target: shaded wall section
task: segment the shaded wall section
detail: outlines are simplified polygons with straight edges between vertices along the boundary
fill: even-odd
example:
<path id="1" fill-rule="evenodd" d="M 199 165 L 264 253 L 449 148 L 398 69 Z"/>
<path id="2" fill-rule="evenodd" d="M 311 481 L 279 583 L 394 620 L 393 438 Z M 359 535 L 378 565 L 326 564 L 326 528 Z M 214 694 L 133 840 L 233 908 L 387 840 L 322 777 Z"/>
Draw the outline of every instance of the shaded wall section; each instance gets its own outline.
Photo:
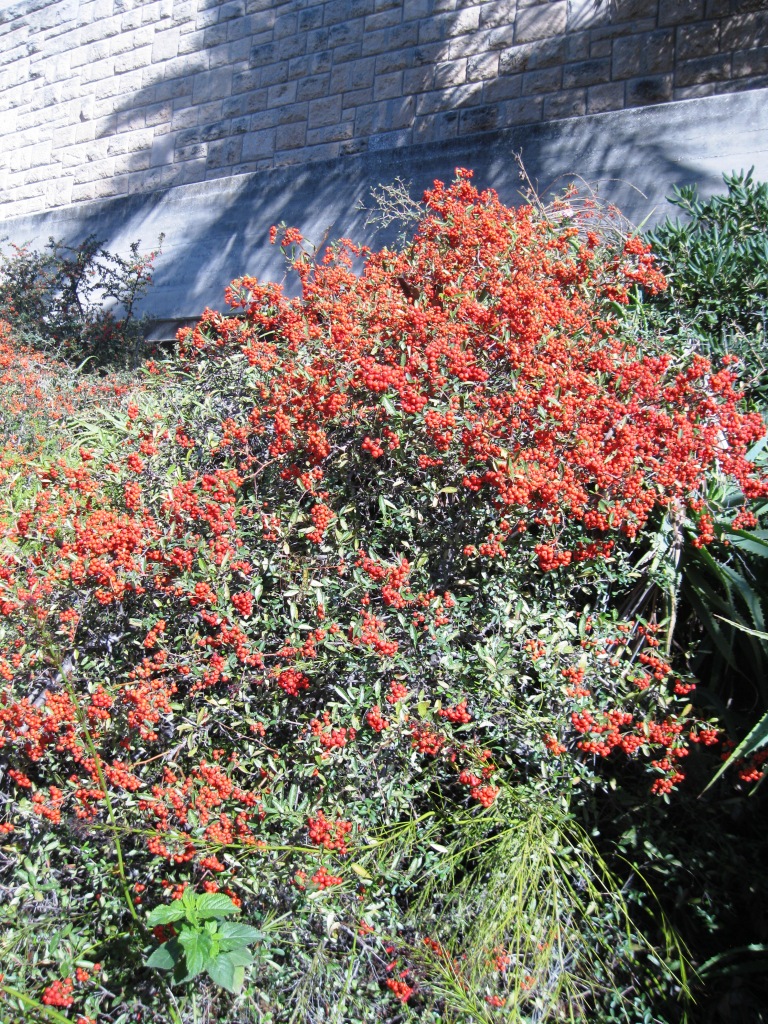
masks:
<path id="1" fill-rule="evenodd" d="M 177 322 L 196 317 L 205 306 L 222 307 L 224 286 L 242 273 L 273 280 L 283 279 L 281 254 L 268 244 L 269 226 L 283 221 L 298 228 L 315 244 L 341 235 L 374 245 L 389 239 L 365 225 L 367 214 L 358 208 L 376 185 L 400 177 L 410 182 L 416 197 L 436 178 L 450 180 L 457 166 L 474 168 L 476 185 L 496 188 L 505 202 L 520 202 L 521 183 L 515 156 L 520 153 L 533 183 L 543 195 L 579 178 L 593 183 L 603 201 L 615 203 L 633 223 L 657 219 L 669 209 L 663 199 L 673 184 L 697 183 L 705 195 L 722 187 L 722 173 L 754 166 L 757 178 L 768 179 L 768 89 L 764 89 L 514 128 L 436 143 L 355 154 L 326 161 L 226 177 L 144 194 L 84 203 L 8 221 L 2 228 L 17 242 L 44 243 L 50 235 L 76 241 L 93 231 L 113 249 L 124 250 L 138 237 L 148 249 L 161 231 L 167 236 L 147 306 L 159 319 L 157 337 L 171 337 Z"/>
<path id="2" fill-rule="evenodd" d="M 108 197 L 142 194 L 174 186 L 345 156 L 443 142 L 516 126 L 768 87 L 768 2 L 764 0 L 17 0 L 0 0 L 0 218 L 14 217 Z"/>

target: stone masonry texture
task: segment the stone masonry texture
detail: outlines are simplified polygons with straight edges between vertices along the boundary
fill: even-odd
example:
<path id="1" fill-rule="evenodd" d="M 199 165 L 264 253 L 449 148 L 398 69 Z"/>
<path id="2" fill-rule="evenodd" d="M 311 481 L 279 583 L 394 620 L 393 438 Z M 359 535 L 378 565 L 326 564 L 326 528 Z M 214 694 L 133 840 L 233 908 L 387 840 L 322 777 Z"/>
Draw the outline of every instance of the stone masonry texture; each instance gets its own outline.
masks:
<path id="1" fill-rule="evenodd" d="M 0 2 L 0 217 L 5 221 L 96 200 L 142 195 L 198 182 L 490 133 L 522 125 L 764 88 L 768 85 L 768 2 L 757 0 L 228 0 L 25 0 Z"/>

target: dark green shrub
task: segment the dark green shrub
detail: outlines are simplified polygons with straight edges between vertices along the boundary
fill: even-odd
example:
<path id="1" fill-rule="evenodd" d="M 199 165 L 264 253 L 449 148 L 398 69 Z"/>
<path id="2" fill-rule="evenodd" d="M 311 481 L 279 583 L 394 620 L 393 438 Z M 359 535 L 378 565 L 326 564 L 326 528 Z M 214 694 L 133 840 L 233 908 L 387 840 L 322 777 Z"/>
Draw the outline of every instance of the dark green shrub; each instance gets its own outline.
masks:
<path id="1" fill-rule="evenodd" d="M 94 235 L 90 236 L 73 248 L 51 238 L 43 251 L 12 245 L 10 256 L 0 252 L 0 316 L 13 322 L 17 335 L 30 345 L 69 362 L 86 363 L 89 369 L 109 365 L 136 366 L 140 358 L 148 321 L 147 315 L 136 317 L 136 307 L 152 282 L 152 266 L 160 251 L 162 234 L 154 251 L 139 253 L 139 242 L 132 242 L 128 258 L 110 253 Z"/>
<path id="2" fill-rule="evenodd" d="M 702 202 L 695 185 L 675 189 L 669 201 L 687 217 L 683 220 L 668 218 L 647 235 L 668 282 L 668 289 L 653 298 L 652 306 L 664 314 L 666 326 L 692 328 L 712 356 L 733 353 L 744 361 L 745 377 L 755 397 L 765 403 L 765 343 L 768 312 L 768 184 L 754 181 L 751 171 L 723 175 L 727 191 Z"/>

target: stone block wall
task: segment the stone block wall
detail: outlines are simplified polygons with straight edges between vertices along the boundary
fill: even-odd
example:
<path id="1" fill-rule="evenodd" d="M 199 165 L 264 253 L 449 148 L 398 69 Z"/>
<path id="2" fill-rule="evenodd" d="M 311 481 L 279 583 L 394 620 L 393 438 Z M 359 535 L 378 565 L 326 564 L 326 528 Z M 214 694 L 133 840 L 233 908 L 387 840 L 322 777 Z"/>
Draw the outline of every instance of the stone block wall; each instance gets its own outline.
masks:
<path id="1" fill-rule="evenodd" d="M 0 217 L 4 221 L 99 199 L 150 193 L 170 187 L 344 156 L 443 142 L 521 125 L 768 86 L 768 4 L 763 0 L 226 0 L 0 0 Z"/>

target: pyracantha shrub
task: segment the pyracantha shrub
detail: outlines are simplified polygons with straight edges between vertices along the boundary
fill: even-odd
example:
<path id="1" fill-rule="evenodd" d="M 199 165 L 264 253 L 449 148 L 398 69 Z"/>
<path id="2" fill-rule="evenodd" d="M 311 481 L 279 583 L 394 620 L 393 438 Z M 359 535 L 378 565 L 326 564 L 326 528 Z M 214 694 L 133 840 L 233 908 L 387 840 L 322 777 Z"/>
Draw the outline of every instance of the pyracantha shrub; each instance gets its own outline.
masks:
<path id="1" fill-rule="evenodd" d="M 434 183 L 412 243 L 375 253 L 344 239 L 315 260 L 294 228 L 274 230 L 302 284 L 301 297 L 288 299 L 279 286 L 244 277 L 227 288 L 228 314 L 206 310 L 196 328 L 181 331 L 176 358 L 150 371 L 101 432 L 81 417 L 63 454 L 17 467 L 27 485 L 3 512 L 0 563 L 0 741 L 8 772 L 4 827 L 22 849 L 46 828 L 120 844 L 119 882 L 132 914 L 188 887 L 231 895 L 259 928 L 286 914 L 292 950 L 256 949 L 251 977 L 274 1020 L 318 1019 L 343 996 L 342 1020 L 388 1020 L 407 1002 L 417 1020 L 491 1020 L 506 1007 L 543 1019 L 600 1014 L 609 987 L 617 1019 L 632 1019 L 646 995 L 677 1000 L 674 977 L 661 997 L 657 969 L 630 943 L 622 902 L 606 896 L 600 859 L 571 860 L 558 823 L 576 785 L 599 795 L 623 787 L 638 799 L 664 797 L 684 782 L 686 761 L 719 741 L 717 729 L 692 708 L 685 660 L 671 658 L 662 621 L 669 549 L 714 543 L 708 481 L 715 471 L 732 478 L 746 503 L 768 495 L 768 482 L 745 455 L 765 428 L 759 416 L 742 412 L 735 370 L 627 333 L 616 311 L 635 287 L 663 289 L 647 245 L 632 236 L 611 241 L 557 203 L 551 212 L 508 208 L 461 170 L 451 186 Z M 515 849 L 531 870 L 519 889 L 511 875 Z M 467 922 L 488 919 L 489 899 L 499 913 L 482 935 Z M 559 921 L 557 891 L 570 909 Z M 331 964 L 318 981 L 318 957 Z"/>

